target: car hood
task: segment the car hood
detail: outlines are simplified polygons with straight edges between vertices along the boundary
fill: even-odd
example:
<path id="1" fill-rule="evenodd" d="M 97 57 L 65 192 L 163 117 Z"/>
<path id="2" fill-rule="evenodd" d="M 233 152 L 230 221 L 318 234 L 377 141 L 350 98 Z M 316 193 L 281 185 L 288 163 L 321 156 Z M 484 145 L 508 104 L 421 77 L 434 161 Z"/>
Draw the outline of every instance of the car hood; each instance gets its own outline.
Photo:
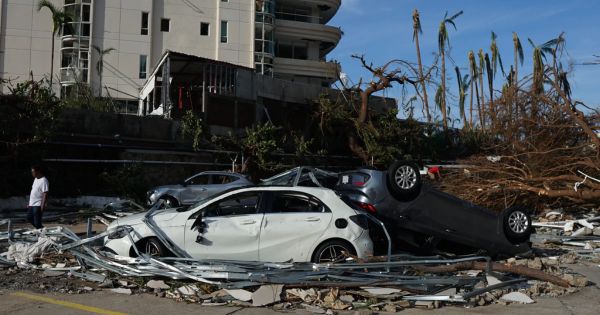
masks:
<path id="1" fill-rule="evenodd" d="M 114 221 L 109 225 L 108 229 L 123 225 L 137 225 L 143 223 L 142 219 L 146 216 L 147 212 L 135 214 L 124 217 L 119 218 Z M 153 217 L 154 221 L 158 223 L 162 222 L 169 221 L 175 217 L 179 213 L 174 209 L 167 209 L 165 210 L 159 210 L 154 213 Z"/>

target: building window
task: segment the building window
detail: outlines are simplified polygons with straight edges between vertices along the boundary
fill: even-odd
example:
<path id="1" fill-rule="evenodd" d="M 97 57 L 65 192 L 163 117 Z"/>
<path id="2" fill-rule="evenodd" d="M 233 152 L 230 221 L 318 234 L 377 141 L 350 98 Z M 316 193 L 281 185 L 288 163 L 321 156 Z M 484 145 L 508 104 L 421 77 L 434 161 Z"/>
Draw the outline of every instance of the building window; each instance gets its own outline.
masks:
<path id="1" fill-rule="evenodd" d="M 275 53 L 277 57 L 284 58 L 294 59 L 307 60 L 308 58 L 308 46 L 304 43 L 277 43 L 277 49 Z"/>
<path id="2" fill-rule="evenodd" d="M 149 29 L 148 30 L 149 22 L 149 13 L 147 12 L 142 12 L 141 19 L 141 35 L 148 35 Z"/>
<path id="3" fill-rule="evenodd" d="M 147 73 L 147 55 L 140 55 L 139 58 L 139 79 L 146 79 Z"/>
<path id="4" fill-rule="evenodd" d="M 161 32 L 169 32 L 170 30 L 170 19 L 166 18 L 162 18 L 161 21 Z"/>
<path id="5" fill-rule="evenodd" d="M 221 40 L 220 38 L 221 43 L 227 43 L 228 41 L 228 22 L 226 21 L 221 21 Z"/>
<path id="6" fill-rule="evenodd" d="M 200 27 L 200 35 L 203 36 L 209 36 L 210 30 L 210 25 L 209 23 L 201 22 Z"/>

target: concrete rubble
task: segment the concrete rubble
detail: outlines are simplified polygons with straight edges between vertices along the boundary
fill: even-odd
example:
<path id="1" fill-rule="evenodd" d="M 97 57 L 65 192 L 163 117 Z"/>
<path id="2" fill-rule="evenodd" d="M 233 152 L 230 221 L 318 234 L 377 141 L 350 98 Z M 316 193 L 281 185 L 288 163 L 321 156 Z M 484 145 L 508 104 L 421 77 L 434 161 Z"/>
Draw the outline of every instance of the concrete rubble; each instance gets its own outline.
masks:
<path id="1" fill-rule="evenodd" d="M 520 292 L 512 292 L 502 296 L 500 299 L 504 301 L 525 304 L 530 304 L 535 302 L 535 301 L 525 294 Z"/>

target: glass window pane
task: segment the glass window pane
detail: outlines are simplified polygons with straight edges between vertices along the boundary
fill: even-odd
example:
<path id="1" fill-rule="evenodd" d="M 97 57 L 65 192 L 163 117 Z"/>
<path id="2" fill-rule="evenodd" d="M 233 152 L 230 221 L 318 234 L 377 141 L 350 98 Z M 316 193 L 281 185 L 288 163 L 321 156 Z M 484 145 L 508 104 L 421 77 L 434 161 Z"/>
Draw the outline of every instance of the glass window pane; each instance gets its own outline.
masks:
<path id="1" fill-rule="evenodd" d="M 209 34 L 210 25 L 211 24 L 202 22 L 201 24 L 200 35 L 204 36 L 208 36 Z"/>
<path id="2" fill-rule="evenodd" d="M 221 21 L 221 42 L 223 43 L 227 43 L 228 41 L 228 22 L 226 21 Z"/>
<path id="3" fill-rule="evenodd" d="M 245 193 L 239 193 L 219 201 L 208 207 L 204 214 L 205 217 L 225 216 L 244 215 L 256 214 L 258 210 L 258 206 L 260 194 L 259 192 L 247 192 Z"/>
<path id="4" fill-rule="evenodd" d="M 162 19 L 161 20 L 161 31 L 164 32 L 169 32 L 170 30 L 170 19 L 164 18 Z"/>
<path id="5" fill-rule="evenodd" d="M 146 78 L 147 60 L 147 56 L 145 55 L 140 55 L 139 62 L 139 77 L 140 79 L 144 79 Z"/>

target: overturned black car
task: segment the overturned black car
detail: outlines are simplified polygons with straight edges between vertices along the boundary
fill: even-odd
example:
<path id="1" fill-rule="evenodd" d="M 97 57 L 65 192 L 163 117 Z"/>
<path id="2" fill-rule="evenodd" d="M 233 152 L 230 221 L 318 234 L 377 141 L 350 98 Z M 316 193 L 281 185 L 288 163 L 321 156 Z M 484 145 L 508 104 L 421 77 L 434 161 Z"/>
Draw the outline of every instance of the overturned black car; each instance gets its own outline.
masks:
<path id="1" fill-rule="evenodd" d="M 349 205 L 359 208 L 373 215 L 382 221 L 390 235 L 394 251 L 408 251 L 426 254 L 443 252 L 456 254 L 485 253 L 494 257 L 525 255 L 531 251 L 529 239 L 532 232 L 531 219 L 527 210 L 521 207 L 511 207 L 499 213 L 476 205 L 436 189 L 422 181 L 419 168 L 414 162 L 400 161 L 395 163 L 386 171 L 364 168 L 335 174 L 308 167 L 297 168 L 270 179 L 266 183 L 270 184 L 310 186 L 322 186 L 334 189 Z M 376 254 L 386 254 L 387 242 L 383 232 L 373 226 L 371 234 L 376 246 Z"/>

